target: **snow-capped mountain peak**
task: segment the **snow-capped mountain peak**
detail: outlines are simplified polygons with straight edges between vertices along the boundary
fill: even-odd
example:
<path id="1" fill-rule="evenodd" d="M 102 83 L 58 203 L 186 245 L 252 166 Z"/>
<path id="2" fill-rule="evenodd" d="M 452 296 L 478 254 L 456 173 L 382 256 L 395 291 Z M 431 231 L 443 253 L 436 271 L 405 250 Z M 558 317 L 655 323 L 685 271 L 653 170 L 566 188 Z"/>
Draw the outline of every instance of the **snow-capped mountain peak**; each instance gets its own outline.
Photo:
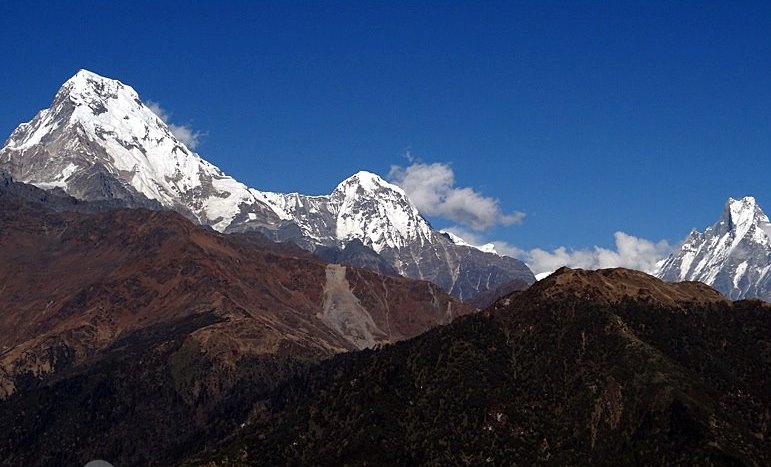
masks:
<path id="1" fill-rule="evenodd" d="M 81 69 L 72 77 L 63 84 L 59 91 L 60 95 L 66 93 L 73 102 L 89 104 L 104 101 L 110 99 L 116 100 L 121 98 L 134 100 L 138 99 L 138 95 L 134 89 L 118 80 L 107 78 L 87 70 Z"/>
<path id="2" fill-rule="evenodd" d="M 40 111 L 30 123 L 20 125 L 9 139 L 0 157 L 0 161 L 9 165 L 15 179 L 47 188 L 58 186 L 79 197 L 94 197 L 93 188 L 88 182 L 93 176 L 95 170 L 119 181 L 118 187 L 127 192 L 119 197 L 132 197 L 131 193 L 141 194 L 144 198 L 157 201 L 163 206 L 183 210 L 201 222 L 212 225 L 215 229 L 224 230 L 241 211 L 241 205 L 259 202 L 246 186 L 225 175 L 216 167 L 204 160 L 175 137 L 166 123 L 141 101 L 137 93 L 131 86 L 86 70 L 81 70 L 61 86 L 50 108 Z M 105 196 L 117 196 L 112 189 Z"/>
<path id="3" fill-rule="evenodd" d="M 362 239 L 378 253 L 385 247 L 398 248 L 417 242 L 421 244 L 432 239 L 431 227 L 420 214 L 401 188 L 385 181 L 380 177 L 367 171 L 361 171 L 348 178 L 338 185 L 330 197 L 331 204 L 336 207 L 337 214 L 336 237 L 345 242 L 358 238 Z"/>
<path id="4" fill-rule="evenodd" d="M 735 242 L 740 240 L 749 234 L 753 236 L 753 241 L 768 243 L 768 238 L 765 229 L 769 223 L 769 219 L 758 205 L 754 197 L 748 196 L 741 199 L 735 199 L 731 198 L 727 201 L 722 221 L 726 222 L 727 226 L 733 233 Z"/>
<path id="5" fill-rule="evenodd" d="M 729 198 L 718 221 L 703 231 L 692 231 L 680 248 L 663 261 L 657 275 L 663 279 L 676 281 L 691 280 L 700 281 L 713 286 L 732 299 L 748 297 L 771 297 L 771 241 L 769 241 L 769 219 L 757 203 L 754 197 L 748 196 L 740 199 Z"/>
<path id="6" fill-rule="evenodd" d="M 395 191 L 402 195 L 406 196 L 401 188 L 396 185 L 387 182 L 379 176 L 373 173 L 366 171 L 360 171 L 343 180 L 336 188 L 336 191 L 341 190 L 345 190 L 351 187 L 361 188 L 363 190 L 370 192 L 375 192 L 384 189 Z"/>
<path id="7" fill-rule="evenodd" d="M 397 249 L 416 243 L 420 245 L 431 240 L 433 234 L 430 226 L 423 218 L 401 188 L 386 181 L 377 175 L 363 170 L 342 181 L 329 195 L 309 196 L 293 193 L 289 194 L 264 192 L 260 194 L 268 205 L 283 219 L 290 219 L 298 225 L 305 236 L 314 240 L 317 244 L 341 247 L 353 240 L 358 239 L 378 253 L 385 248 Z"/>
<path id="8" fill-rule="evenodd" d="M 141 131 L 132 127 L 140 122 L 168 130 L 160 119 L 140 102 L 136 90 L 118 81 L 103 77 L 86 70 L 81 70 L 62 85 L 57 94 L 51 107 L 42 111 L 30 122 L 22 125 L 9 138 L 7 145 L 15 149 L 21 149 L 41 143 L 42 139 L 61 127 L 78 123 L 84 125 L 83 129 L 93 133 L 104 130 L 118 132 L 124 136 L 133 136 Z"/>

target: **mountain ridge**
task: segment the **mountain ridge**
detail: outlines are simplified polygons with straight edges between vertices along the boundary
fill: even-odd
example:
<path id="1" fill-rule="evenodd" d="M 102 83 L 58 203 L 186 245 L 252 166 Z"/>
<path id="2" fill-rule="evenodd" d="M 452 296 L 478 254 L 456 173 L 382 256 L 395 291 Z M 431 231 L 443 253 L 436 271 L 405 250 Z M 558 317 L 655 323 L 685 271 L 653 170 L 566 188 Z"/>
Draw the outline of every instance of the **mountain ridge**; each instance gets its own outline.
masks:
<path id="1" fill-rule="evenodd" d="M 203 159 L 175 137 L 166 123 L 141 101 L 136 91 L 124 83 L 81 70 L 61 87 L 50 107 L 39 112 L 30 122 L 21 124 L 11 135 L 0 152 L 0 168 L 17 180 L 44 188 L 58 188 L 77 198 L 87 200 L 120 199 L 130 206 L 150 207 L 155 203 L 180 212 L 188 218 L 222 232 L 259 231 L 275 241 L 292 241 L 311 251 L 320 246 L 342 248 L 354 239 L 382 256 L 400 275 L 432 281 L 459 298 L 466 299 L 477 293 L 515 279 L 534 282 L 532 272 L 520 261 L 465 244 L 458 244 L 431 227 L 400 188 L 369 172 L 361 171 L 345 179 L 328 195 L 312 196 L 263 192 L 246 186 Z"/>

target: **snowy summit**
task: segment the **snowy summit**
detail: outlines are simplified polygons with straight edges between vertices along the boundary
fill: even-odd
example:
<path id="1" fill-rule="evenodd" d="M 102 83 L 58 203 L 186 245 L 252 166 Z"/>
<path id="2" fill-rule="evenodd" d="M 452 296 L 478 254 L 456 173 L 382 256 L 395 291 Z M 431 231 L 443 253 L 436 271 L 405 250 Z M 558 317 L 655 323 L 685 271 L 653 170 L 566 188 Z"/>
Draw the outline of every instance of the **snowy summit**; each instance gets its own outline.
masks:
<path id="1" fill-rule="evenodd" d="M 769 238 L 769 219 L 758 205 L 754 197 L 748 196 L 741 199 L 729 198 L 719 220 L 713 225 L 702 232 L 693 231 L 679 249 L 662 262 L 657 276 L 670 281 L 682 281 L 686 280 L 703 282 L 716 288 L 732 299 L 739 299 L 749 297 L 771 298 L 771 242 Z"/>

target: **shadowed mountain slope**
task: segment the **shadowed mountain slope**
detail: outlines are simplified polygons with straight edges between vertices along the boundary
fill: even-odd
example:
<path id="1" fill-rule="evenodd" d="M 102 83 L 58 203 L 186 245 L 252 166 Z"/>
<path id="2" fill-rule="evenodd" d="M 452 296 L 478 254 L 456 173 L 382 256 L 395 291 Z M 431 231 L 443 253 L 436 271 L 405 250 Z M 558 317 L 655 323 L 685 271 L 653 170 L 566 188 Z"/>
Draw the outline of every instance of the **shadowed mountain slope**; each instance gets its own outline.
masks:
<path id="1" fill-rule="evenodd" d="M 484 313 L 469 316 L 405 342 L 380 350 L 340 355 L 288 383 L 275 392 L 269 403 L 256 406 L 249 421 L 220 448 L 194 457 L 191 464 L 354 465 L 767 465 L 771 462 L 769 369 L 771 365 L 771 305 L 755 301 L 730 302 L 712 289 L 699 283 L 668 284 L 640 272 L 620 269 L 592 272 L 562 269 L 526 290 L 500 300 Z"/>

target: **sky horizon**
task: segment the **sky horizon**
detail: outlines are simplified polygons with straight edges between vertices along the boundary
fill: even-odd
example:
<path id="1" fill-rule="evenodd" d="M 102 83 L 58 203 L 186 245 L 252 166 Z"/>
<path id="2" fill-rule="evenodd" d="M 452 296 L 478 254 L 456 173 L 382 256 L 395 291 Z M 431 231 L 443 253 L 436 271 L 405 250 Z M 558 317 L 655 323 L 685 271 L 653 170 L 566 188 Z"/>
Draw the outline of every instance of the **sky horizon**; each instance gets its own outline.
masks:
<path id="1" fill-rule="evenodd" d="M 0 6 L 1 45 L 7 66 L 0 72 L 1 132 L 6 136 L 49 104 L 60 85 L 81 68 L 127 83 L 182 133 L 201 156 L 249 186 L 263 190 L 325 195 L 350 174 L 364 169 L 407 187 L 434 228 L 450 228 L 479 242 L 494 241 L 527 254 L 535 249 L 578 253 L 638 255 L 643 263 L 684 238 L 692 228 L 702 229 L 717 220 L 728 197 L 755 196 L 761 206 L 771 209 L 771 83 L 771 5 L 763 2 L 715 2 L 710 4 L 659 2 L 487 2 L 483 3 L 381 2 L 228 2 L 223 5 L 192 5 L 182 8 L 170 2 L 133 2 L 129 5 L 77 0 L 60 6 L 9 1 Z"/>

